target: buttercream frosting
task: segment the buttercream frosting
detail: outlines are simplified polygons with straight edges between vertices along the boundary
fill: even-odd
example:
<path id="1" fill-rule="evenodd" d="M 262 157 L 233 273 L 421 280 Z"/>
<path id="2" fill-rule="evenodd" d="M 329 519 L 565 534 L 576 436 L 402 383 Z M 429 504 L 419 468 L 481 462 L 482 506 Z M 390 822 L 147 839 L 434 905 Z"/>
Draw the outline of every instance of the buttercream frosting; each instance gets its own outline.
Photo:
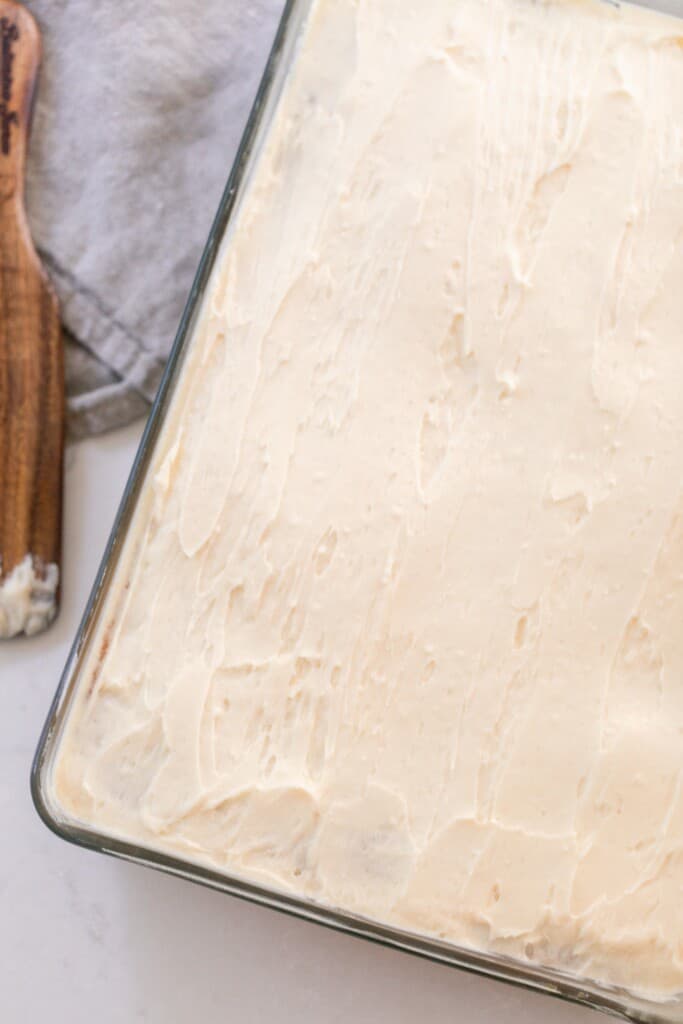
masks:
<path id="1" fill-rule="evenodd" d="M 59 749 L 53 776 L 54 797 L 71 818 L 258 883 L 413 931 L 665 998 L 683 990 L 683 26 L 673 17 L 585 0 L 316 1 L 311 7 L 283 94 L 222 249 Z"/>
<path id="2" fill-rule="evenodd" d="M 55 618 L 57 610 L 57 593 L 59 582 L 59 567 L 53 563 L 46 564 L 28 553 L 10 572 L 3 574 L 0 564 L 0 639 L 8 639 L 23 633 L 29 637 L 46 629 Z"/>

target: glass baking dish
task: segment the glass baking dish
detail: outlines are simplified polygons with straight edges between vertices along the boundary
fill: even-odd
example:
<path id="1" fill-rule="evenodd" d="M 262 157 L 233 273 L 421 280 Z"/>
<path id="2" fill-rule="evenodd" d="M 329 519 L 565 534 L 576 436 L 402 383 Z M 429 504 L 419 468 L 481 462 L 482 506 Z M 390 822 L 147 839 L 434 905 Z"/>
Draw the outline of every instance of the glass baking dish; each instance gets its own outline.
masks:
<path id="1" fill-rule="evenodd" d="M 156 868 L 215 889 L 411 953 L 601 1010 L 626 1020 L 660 1024 L 683 1024 L 683 1001 L 657 1003 L 605 985 L 574 977 L 558 970 L 529 965 L 498 955 L 481 953 L 394 928 L 348 913 L 343 913 L 215 871 L 203 865 L 89 829 L 66 817 L 51 796 L 51 773 L 62 732 L 108 591 L 116 574 L 121 552 L 160 432 L 170 406 L 218 252 L 245 189 L 270 124 L 312 0 L 287 0 L 271 53 L 229 180 L 222 198 L 186 306 L 156 401 L 150 415 L 93 589 L 38 744 L 31 775 L 32 796 L 39 815 L 52 832 L 75 844 Z M 658 8 L 672 12 L 672 6 L 661 0 Z"/>

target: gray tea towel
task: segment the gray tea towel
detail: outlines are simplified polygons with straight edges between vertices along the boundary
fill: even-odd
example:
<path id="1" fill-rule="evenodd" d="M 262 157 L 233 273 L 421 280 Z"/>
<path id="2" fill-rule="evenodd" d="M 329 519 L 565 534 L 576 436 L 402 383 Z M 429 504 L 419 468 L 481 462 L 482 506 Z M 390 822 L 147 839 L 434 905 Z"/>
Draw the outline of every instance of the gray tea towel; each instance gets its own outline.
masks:
<path id="1" fill-rule="evenodd" d="M 67 341 L 67 382 L 71 436 L 84 436 L 122 425 L 145 413 L 153 397 L 275 33 L 284 0 L 93 0 L 27 0 L 42 29 L 44 54 L 31 138 L 27 186 L 27 207 L 34 239 L 59 294 Z"/>

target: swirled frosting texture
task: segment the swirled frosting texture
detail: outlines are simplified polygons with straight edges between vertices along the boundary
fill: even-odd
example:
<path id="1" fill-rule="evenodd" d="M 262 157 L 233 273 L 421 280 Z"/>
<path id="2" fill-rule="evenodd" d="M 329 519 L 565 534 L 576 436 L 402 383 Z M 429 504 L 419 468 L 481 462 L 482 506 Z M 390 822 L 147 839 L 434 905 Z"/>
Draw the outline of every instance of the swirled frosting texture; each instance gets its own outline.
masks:
<path id="1" fill-rule="evenodd" d="M 55 796 L 67 813 L 103 829 L 314 900 L 407 928 L 664 997 L 683 988 L 683 25 L 673 18 L 593 2 L 317 0 L 308 18 L 292 72 L 214 276 L 56 763 Z"/>

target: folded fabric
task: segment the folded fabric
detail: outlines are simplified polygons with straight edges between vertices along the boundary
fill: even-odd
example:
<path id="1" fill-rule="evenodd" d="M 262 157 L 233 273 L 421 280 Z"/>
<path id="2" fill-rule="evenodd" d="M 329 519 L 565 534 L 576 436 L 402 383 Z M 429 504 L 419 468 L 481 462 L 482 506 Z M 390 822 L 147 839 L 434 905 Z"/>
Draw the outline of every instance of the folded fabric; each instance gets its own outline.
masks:
<path id="1" fill-rule="evenodd" d="M 33 122 L 27 181 L 27 207 L 34 239 L 59 294 L 67 341 L 67 382 L 71 435 L 82 436 L 118 427 L 145 413 L 153 399 L 187 294 L 261 76 L 284 0 L 149 0 L 144 5 L 132 0 L 31 0 L 27 4 L 37 18 L 43 34 L 44 58 Z"/>

